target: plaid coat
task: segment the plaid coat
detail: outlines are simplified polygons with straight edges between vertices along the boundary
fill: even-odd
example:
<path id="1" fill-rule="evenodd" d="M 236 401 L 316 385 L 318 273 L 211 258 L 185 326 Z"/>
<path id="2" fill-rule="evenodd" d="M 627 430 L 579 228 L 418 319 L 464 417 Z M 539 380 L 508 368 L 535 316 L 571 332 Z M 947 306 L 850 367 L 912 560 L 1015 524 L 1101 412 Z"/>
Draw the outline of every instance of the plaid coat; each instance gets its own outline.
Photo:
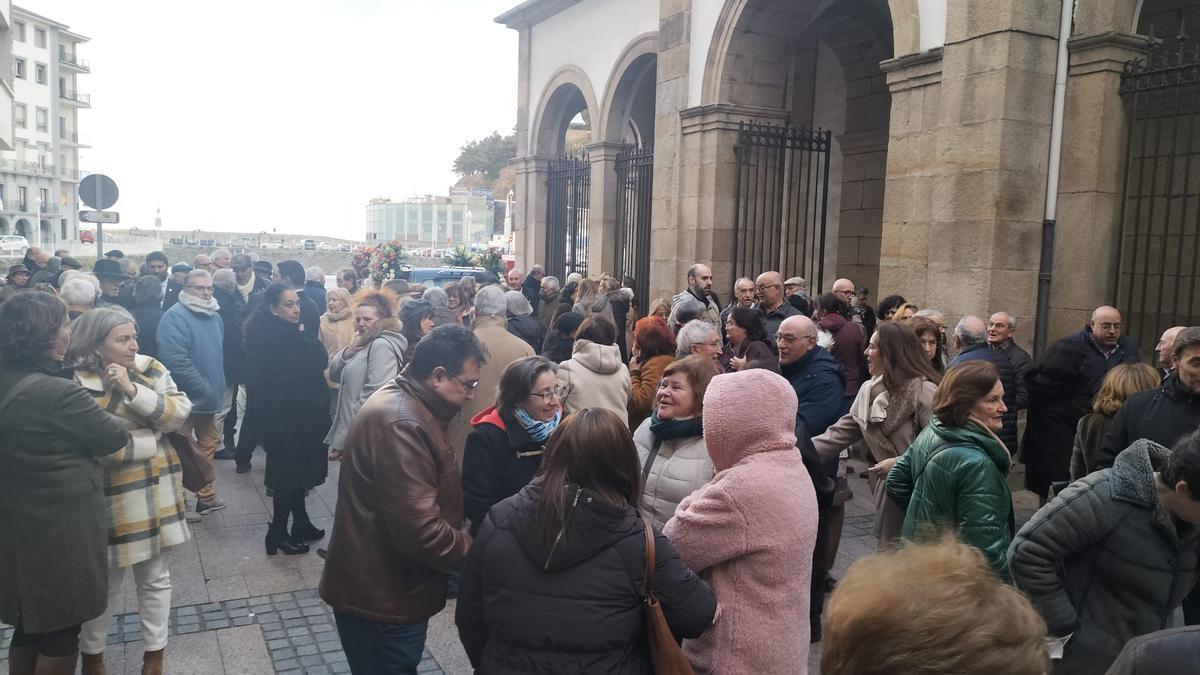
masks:
<path id="1" fill-rule="evenodd" d="M 129 431 L 130 439 L 125 448 L 104 458 L 104 493 L 109 505 L 108 557 L 110 567 L 128 567 L 155 557 L 164 549 L 188 540 L 190 533 L 186 524 L 180 460 L 165 434 L 177 430 L 187 419 L 192 407 L 187 395 L 178 390 L 168 371 L 159 361 L 144 355 L 138 355 L 129 376 L 137 391 L 131 401 L 106 389 L 101 373 L 76 369 L 75 379 L 94 399 L 100 407 L 119 419 Z"/>

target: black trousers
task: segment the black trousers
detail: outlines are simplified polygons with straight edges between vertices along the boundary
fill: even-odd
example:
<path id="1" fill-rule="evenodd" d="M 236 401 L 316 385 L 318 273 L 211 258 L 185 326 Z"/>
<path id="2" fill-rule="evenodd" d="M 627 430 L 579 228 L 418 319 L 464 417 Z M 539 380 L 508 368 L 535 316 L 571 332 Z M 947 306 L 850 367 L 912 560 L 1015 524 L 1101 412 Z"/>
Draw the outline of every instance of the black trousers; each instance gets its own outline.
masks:
<path id="1" fill-rule="evenodd" d="M 24 633 L 22 622 L 18 619 L 10 646 L 29 647 L 34 648 L 41 655 L 58 658 L 70 656 L 78 652 L 78 642 L 82 624 L 77 624 L 60 630 L 42 633 Z"/>

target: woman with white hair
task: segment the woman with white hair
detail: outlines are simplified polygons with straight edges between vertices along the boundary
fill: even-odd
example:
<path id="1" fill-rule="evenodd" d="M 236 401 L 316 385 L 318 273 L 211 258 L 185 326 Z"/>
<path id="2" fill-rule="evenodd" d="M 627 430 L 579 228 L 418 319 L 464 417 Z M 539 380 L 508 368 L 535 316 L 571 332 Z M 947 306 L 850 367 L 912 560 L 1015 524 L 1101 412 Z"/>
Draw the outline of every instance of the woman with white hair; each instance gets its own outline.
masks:
<path id="1" fill-rule="evenodd" d="M 428 288 L 423 291 L 421 298 L 427 301 L 433 309 L 433 316 L 434 326 L 447 325 L 460 325 L 459 318 L 449 306 L 449 298 L 444 289 L 434 286 Z"/>
<path id="2" fill-rule="evenodd" d="M 100 408 L 119 419 L 130 433 L 127 448 L 104 458 L 104 492 L 109 504 L 108 552 L 109 572 L 107 609 L 99 616 L 82 624 L 80 639 L 84 673 L 102 672 L 105 646 L 112 617 L 119 605 L 124 608 L 122 586 L 127 568 L 133 568 L 144 651 L 142 672 L 162 674 L 164 652 L 167 642 L 171 591 L 167 549 L 190 539 L 185 517 L 180 461 L 166 434 L 178 430 L 188 418 L 192 404 L 186 395 L 178 390 L 167 369 L 154 358 L 139 353 L 138 330 L 133 316 L 122 308 L 106 307 L 85 312 L 73 325 L 64 363 L 74 368 L 74 380 L 92 396 Z"/>
<path id="3" fill-rule="evenodd" d="M 67 306 L 69 319 L 73 321 L 81 315 L 94 307 L 97 291 L 95 286 L 85 278 L 72 278 L 61 286 L 59 295 Z"/>
<path id="4" fill-rule="evenodd" d="M 508 332 L 529 344 L 534 351 L 538 352 L 540 327 L 532 315 L 532 307 L 527 299 L 521 291 L 510 291 L 505 292 L 505 297 L 507 304 L 507 328 Z"/>

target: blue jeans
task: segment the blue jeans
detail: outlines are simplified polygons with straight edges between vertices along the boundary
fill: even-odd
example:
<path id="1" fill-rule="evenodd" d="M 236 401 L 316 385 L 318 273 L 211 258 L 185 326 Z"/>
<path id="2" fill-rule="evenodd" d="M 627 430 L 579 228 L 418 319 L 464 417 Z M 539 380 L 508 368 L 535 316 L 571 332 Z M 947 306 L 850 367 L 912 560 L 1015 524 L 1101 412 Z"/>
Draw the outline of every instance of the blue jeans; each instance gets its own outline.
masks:
<path id="1" fill-rule="evenodd" d="M 423 653 L 426 639 L 428 623 L 408 624 L 388 624 L 371 621 L 335 611 L 335 620 L 340 639 L 353 675 L 387 675 L 398 674 L 415 675 Z"/>

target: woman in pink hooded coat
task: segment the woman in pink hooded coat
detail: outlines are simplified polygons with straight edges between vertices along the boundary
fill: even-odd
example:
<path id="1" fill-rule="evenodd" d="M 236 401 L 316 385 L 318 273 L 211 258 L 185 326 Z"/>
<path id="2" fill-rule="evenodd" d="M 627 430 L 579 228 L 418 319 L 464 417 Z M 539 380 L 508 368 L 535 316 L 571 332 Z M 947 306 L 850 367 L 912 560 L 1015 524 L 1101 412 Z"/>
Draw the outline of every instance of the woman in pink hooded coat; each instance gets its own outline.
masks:
<path id="1" fill-rule="evenodd" d="M 714 377 L 704 397 L 703 433 L 716 473 L 711 482 L 685 498 L 663 530 L 687 565 L 711 585 L 720 606 L 713 627 L 699 638 L 685 641 L 684 649 L 697 673 L 806 673 L 809 647 L 809 592 L 812 556 L 817 530 L 817 505 L 813 485 L 795 443 L 794 429 L 797 399 L 792 387 L 781 376 L 760 368 Z"/>

